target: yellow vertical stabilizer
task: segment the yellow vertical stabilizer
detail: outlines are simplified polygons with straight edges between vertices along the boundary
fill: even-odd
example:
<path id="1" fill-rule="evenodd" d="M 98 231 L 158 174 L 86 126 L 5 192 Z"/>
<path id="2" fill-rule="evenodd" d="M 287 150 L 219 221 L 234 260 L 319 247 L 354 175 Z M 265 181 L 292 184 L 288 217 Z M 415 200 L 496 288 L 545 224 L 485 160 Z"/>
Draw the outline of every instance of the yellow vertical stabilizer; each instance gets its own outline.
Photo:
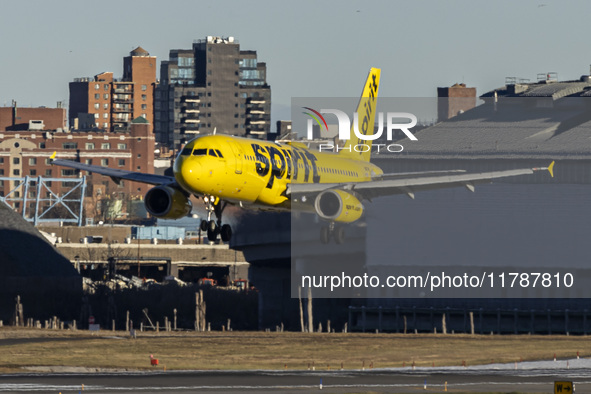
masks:
<path id="1" fill-rule="evenodd" d="M 381 70 L 377 68 L 371 68 L 368 76 L 365 82 L 356 112 L 357 116 L 357 125 L 354 117 L 350 132 L 350 138 L 346 142 L 340 153 L 349 157 L 370 162 L 372 140 L 361 138 L 359 135 L 370 137 L 374 135 L 376 109 Z M 355 128 L 357 128 L 357 134 Z"/>

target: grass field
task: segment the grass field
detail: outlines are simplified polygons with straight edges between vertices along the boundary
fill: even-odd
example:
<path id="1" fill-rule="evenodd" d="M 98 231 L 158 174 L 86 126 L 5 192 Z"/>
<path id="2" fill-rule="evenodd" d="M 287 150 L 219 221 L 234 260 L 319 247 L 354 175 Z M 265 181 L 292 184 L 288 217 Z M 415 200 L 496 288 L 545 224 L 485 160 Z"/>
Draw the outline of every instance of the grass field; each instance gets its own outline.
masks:
<path id="1" fill-rule="evenodd" d="M 101 331 L 97 333 L 81 331 L 6 328 L 0 328 L 0 372 L 12 372 L 25 371 L 23 367 L 44 366 L 130 369 L 150 369 L 150 354 L 159 359 L 159 368 L 171 370 L 203 369 L 236 370 L 242 369 L 301 370 L 313 365 L 317 370 L 340 369 L 342 364 L 345 369 L 378 368 L 411 366 L 413 362 L 419 367 L 484 364 L 494 362 L 508 363 L 532 360 L 551 360 L 555 353 L 558 358 L 573 358 L 579 353 L 581 357 L 591 357 L 591 344 L 587 337 L 557 336 L 489 336 L 414 334 L 361 334 L 230 332 L 210 332 L 204 333 L 182 332 L 138 333 L 137 339 L 132 339 L 124 332 Z"/>

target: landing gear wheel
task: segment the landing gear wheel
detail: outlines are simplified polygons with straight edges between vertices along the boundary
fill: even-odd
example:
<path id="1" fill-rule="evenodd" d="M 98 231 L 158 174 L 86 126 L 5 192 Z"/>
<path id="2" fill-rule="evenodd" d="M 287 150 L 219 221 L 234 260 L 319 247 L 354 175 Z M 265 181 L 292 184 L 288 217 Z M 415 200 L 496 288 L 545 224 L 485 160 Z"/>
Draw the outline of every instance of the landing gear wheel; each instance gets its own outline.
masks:
<path id="1" fill-rule="evenodd" d="M 217 238 L 217 234 L 218 235 L 216 231 L 211 231 L 211 229 L 208 229 L 207 232 L 207 236 L 209 241 L 212 242 L 216 242 Z"/>
<path id="2" fill-rule="evenodd" d="M 221 234 L 221 238 L 223 242 L 229 242 L 231 238 L 232 234 L 232 230 L 230 225 L 226 224 L 222 225 L 220 233 Z"/>
<path id="3" fill-rule="evenodd" d="M 336 227 L 333 232 L 334 238 L 336 243 L 339 244 L 343 244 L 345 240 L 345 232 L 343 227 Z"/>
<path id="4" fill-rule="evenodd" d="M 218 235 L 222 235 L 222 241 L 227 242 L 231 237 L 232 232 L 229 225 L 222 225 L 222 214 L 227 204 L 217 197 L 209 195 L 203 197 L 204 202 L 208 213 L 208 217 L 207 221 L 201 221 L 200 227 L 203 231 L 207 231 L 207 236 L 210 242 L 216 242 Z M 217 221 L 212 219 L 212 215 L 215 215 Z"/>
<path id="5" fill-rule="evenodd" d="M 218 232 L 218 227 L 215 221 L 211 220 L 212 221 L 207 222 L 207 236 L 210 242 L 214 242 L 218 239 L 217 238 L 219 231 Z"/>
<path id="6" fill-rule="evenodd" d="M 327 244 L 329 241 L 330 235 L 330 231 L 328 227 L 326 226 L 322 226 L 320 230 L 320 242 L 323 244 Z"/>

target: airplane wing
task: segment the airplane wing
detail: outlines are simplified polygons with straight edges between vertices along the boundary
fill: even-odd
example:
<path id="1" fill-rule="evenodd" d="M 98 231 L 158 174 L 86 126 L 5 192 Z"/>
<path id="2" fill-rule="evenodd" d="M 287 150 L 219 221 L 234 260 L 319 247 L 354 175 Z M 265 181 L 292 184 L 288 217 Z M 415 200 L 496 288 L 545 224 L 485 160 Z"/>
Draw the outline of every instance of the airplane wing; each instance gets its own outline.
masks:
<path id="1" fill-rule="evenodd" d="M 122 179 L 143 183 L 155 185 L 170 184 L 177 182 L 174 177 L 168 176 L 144 173 L 128 171 L 80 163 L 68 160 L 55 159 L 55 152 L 51 158 L 51 164 L 57 165 L 89 172 L 101 174 L 110 177 L 114 182 L 118 183 Z"/>
<path id="2" fill-rule="evenodd" d="M 432 171 L 409 172 L 393 173 L 385 173 L 377 176 L 373 178 L 374 180 L 391 179 L 407 177 L 416 176 L 436 175 L 456 173 L 465 173 L 465 170 L 436 170 Z"/>
<path id="3" fill-rule="evenodd" d="M 368 181 L 368 182 L 334 184 L 289 184 L 287 192 L 288 195 L 314 195 L 328 189 L 336 189 L 351 190 L 368 200 L 377 197 L 398 194 L 405 194 L 414 199 L 414 192 L 455 187 L 465 187 L 473 192 L 475 184 L 490 183 L 494 179 L 513 176 L 533 174 L 535 171 L 548 170 L 553 177 L 553 161 L 548 168 L 530 168 L 498 171 L 479 173 L 468 173 L 430 176 L 395 179 L 385 179 Z"/>

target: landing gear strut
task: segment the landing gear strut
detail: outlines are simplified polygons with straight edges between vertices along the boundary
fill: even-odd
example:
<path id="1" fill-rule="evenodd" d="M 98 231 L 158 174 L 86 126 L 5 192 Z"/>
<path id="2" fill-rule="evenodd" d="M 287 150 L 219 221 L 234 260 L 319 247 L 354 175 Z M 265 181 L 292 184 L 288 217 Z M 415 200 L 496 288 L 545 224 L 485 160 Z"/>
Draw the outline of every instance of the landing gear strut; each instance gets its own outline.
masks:
<path id="1" fill-rule="evenodd" d="M 232 230 L 229 224 L 222 224 L 222 214 L 227 204 L 218 198 L 213 196 L 204 196 L 203 198 L 208 214 L 208 219 L 201 222 L 200 229 L 207 232 L 207 236 L 210 242 L 215 242 L 220 234 L 223 242 L 227 242 L 231 239 Z M 212 220 L 212 214 L 214 214 L 217 220 Z"/>
<path id="2" fill-rule="evenodd" d="M 336 226 L 334 222 L 332 222 L 327 226 L 322 226 L 320 230 L 320 242 L 323 244 L 327 244 L 330 240 L 331 237 L 333 237 L 336 243 L 340 244 L 344 243 L 345 237 L 345 229 L 341 226 Z"/>

